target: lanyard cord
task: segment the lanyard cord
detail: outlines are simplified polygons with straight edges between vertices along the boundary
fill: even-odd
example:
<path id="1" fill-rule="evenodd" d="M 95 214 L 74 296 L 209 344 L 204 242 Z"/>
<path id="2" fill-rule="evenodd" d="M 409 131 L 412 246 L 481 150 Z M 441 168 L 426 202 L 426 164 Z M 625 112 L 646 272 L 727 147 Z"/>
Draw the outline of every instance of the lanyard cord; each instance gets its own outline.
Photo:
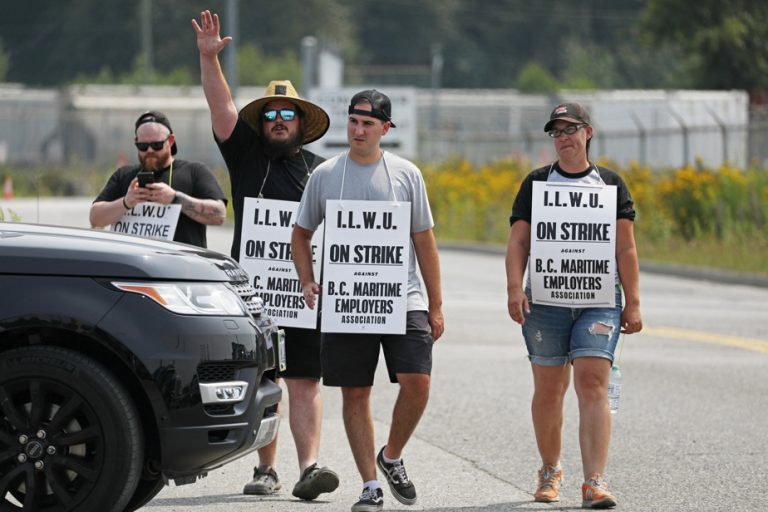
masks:
<path id="1" fill-rule="evenodd" d="M 384 153 L 382 150 L 381 155 L 381 159 L 387 175 L 392 195 L 392 199 L 396 205 L 399 205 L 396 194 L 394 188 L 392 177 L 387 165 Z M 343 193 L 346 173 L 348 157 L 348 152 L 345 152 L 344 157 L 344 161 L 342 175 L 342 180 L 340 192 L 339 201 L 343 200 Z"/>
<path id="2" fill-rule="evenodd" d="M 263 198 L 262 192 L 264 188 L 271 169 L 271 159 L 269 159 L 266 172 L 259 191 L 257 197 L 259 198 Z M 309 168 L 305 158 L 303 154 L 300 149 L 299 153 L 301 157 L 304 164 L 307 175 L 311 174 L 310 173 Z"/>
<path id="3" fill-rule="evenodd" d="M 264 178 L 257 196 L 259 198 L 263 198 L 262 192 L 271 169 L 271 160 L 272 159 L 268 160 L 267 171 Z"/>
<path id="4" fill-rule="evenodd" d="M 588 168 L 591 167 L 592 171 L 589 172 L 593 172 L 594 170 L 603 187 L 605 184 L 600 175 L 597 166 L 588 161 L 589 165 L 590 164 Z M 554 165 L 557 163 L 559 168 L 559 161 L 553 161 L 550 165 L 547 175 L 547 181 L 549 181 L 549 178 L 555 171 Z"/>

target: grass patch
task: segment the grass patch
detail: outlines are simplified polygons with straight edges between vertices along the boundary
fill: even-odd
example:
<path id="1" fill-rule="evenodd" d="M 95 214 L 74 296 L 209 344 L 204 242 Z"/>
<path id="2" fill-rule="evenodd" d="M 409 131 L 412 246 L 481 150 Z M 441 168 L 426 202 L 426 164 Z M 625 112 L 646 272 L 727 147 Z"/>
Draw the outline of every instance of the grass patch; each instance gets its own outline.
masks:
<path id="1" fill-rule="evenodd" d="M 694 239 L 689 241 L 678 239 L 668 239 L 663 242 L 657 242 L 650 240 L 643 240 L 638 237 L 637 243 L 640 260 L 691 266 L 708 267 L 740 272 L 768 275 L 768 237 L 751 237 L 740 240 L 734 236 L 728 241 L 711 238 Z"/>
<path id="2" fill-rule="evenodd" d="M 724 166 L 717 169 L 708 169 L 698 165 L 672 169 L 652 169 L 635 164 L 621 166 L 607 162 L 600 162 L 620 173 L 631 190 L 638 214 L 634 225 L 640 261 L 707 267 L 725 270 L 768 275 L 768 169 L 737 169 Z M 514 158 L 477 166 L 460 159 L 421 164 L 436 225 L 435 234 L 439 242 L 462 242 L 504 246 L 509 232 L 508 220 L 513 202 L 522 181 L 532 168 L 531 162 Z M 74 196 L 96 197 L 114 170 L 114 164 L 82 166 L 77 164 L 63 168 L 15 168 L 0 165 L 0 179 L 8 175 L 12 178 L 17 197 Z M 228 173 L 224 167 L 214 167 L 213 172 L 226 195 L 231 193 Z M 0 220 L 14 220 L 14 211 L 0 211 Z M 228 209 L 229 220 L 233 217 L 230 197 Z"/>

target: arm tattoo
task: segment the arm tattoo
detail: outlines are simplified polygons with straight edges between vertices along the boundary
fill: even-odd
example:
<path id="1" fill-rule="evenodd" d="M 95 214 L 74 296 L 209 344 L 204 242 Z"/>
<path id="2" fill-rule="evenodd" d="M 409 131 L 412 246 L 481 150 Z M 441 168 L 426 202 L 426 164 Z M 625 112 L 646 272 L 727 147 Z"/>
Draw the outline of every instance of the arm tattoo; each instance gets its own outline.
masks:
<path id="1" fill-rule="evenodd" d="M 220 200 L 213 200 L 207 201 L 194 198 L 186 194 L 177 191 L 176 196 L 180 201 L 182 208 L 182 212 L 194 220 L 201 223 L 206 224 L 219 219 L 223 219 L 226 215 L 226 209 Z"/>

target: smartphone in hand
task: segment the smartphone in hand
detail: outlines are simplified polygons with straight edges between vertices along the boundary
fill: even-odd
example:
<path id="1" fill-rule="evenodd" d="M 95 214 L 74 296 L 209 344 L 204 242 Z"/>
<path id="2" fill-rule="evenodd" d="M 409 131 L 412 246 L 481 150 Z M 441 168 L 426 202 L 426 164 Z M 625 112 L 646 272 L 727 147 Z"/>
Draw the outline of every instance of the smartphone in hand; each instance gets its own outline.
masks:
<path id="1" fill-rule="evenodd" d="M 137 175 L 138 183 L 140 187 L 145 187 L 149 183 L 155 183 L 155 177 L 154 172 L 150 171 L 140 171 Z"/>

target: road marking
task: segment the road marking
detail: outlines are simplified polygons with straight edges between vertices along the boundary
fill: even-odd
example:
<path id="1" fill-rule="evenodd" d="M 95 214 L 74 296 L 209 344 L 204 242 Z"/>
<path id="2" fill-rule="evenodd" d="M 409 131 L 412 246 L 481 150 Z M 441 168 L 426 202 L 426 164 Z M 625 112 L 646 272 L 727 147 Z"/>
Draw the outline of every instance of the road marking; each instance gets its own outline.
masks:
<path id="1" fill-rule="evenodd" d="M 757 339 L 723 335 L 670 327 L 645 327 L 642 332 L 648 334 L 668 338 L 735 347 L 758 352 L 768 353 L 768 341 L 761 340 Z"/>

